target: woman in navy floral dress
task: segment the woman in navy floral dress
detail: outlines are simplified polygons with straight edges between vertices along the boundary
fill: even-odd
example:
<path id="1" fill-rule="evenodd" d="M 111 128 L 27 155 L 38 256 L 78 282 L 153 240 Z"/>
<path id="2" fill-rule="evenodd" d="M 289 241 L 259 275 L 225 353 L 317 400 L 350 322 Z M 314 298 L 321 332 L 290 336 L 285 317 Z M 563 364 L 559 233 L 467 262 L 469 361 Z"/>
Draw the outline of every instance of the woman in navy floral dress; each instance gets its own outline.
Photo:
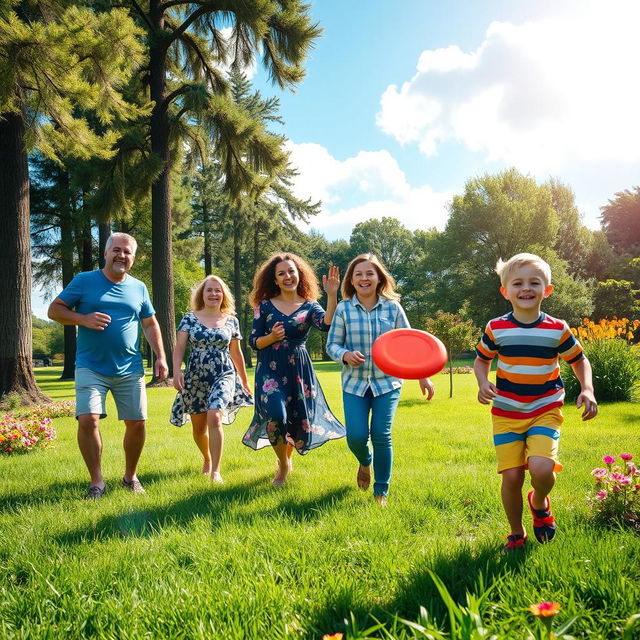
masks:
<path id="1" fill-rule="evenodd" d="M 225 282 L 216 276 L 207 276 L 194 290 L 191 299 L 192 311 L 184 316 L 177 330 L 177 338 L 173 356 L 173 384 L 178 392 L 172 408 L 170 422 L 177 426 L 182 426 L 191 418 L 194 439 L 204 458 L 202 473 L 211 475 L 212 481 L 221 483 L 220 465 L 224 440 L 223 424 L 231 424 L 240 407 L 253 405 L 246 373 L 245 364 L 239 344 L 241 338 L 238 321 L 234 314 L 234 299 Z M 181 371 L 182 363 L 187 343 L 191 349 L 185 373 Z"/>
<path id="2" fill-rule="evenodd" d="M 312 325 L 322 331 L 328 332 L 337 303 L 337 293 L 339 286 L 339 270 L 334 265 L 323 279 L 323 285 L 328 297 L 326 313 L 316 301 L 320 293 L 318 282 L 310 266 L 299 257 L 292 254 L 274 254 L 256 273 L 251 299 L 255 311 L 250 343 L 258 352 L 255 376 L 255 409 L 253 419 L 242 442 L 255 450 L 271 444 L 278 459 L 278 468 L 272 483 L 277 486 L 282 485 L 292 468 L 292 454 L 294 449 L 303 454 L 329 440 L 344 437 L 345 428 L 331 412 L 315 374 L 305 343 Z"/>

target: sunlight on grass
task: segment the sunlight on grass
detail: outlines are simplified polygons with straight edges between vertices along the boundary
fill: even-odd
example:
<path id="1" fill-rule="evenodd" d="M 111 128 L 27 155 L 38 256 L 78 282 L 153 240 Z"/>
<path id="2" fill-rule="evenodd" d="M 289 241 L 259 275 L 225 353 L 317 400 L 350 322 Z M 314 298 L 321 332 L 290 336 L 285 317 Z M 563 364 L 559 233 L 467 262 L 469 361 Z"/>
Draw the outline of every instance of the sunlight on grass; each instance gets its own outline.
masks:
<path id="1" fill-rule="evenodd" d="M 382 509 L 354 484 L 357 465 L 343 440 L 329 443 L 305 457 L 296 456 L 288 485 L 278 491 L 270 485 L 276 458 L 270 450 L 254 452 L 240 443 L 252 413 L 245 409 L 227 429 L 223 465 L 224 485 L 212 486 L 198 473 L 201 463 L 188 424 L 180 430 L 167 423 L 174 390 L 150 388 L 147 442 L 138 472 L 148 494 L 136 497 L 117 486 L 123 470 L 122 429 L 111 401 L 102 428 L 104 443 L 103 467 L 110 492 L 99 503 L 81 501 L 88 480 L 75 440 L 75 419 L 62 417 L 54 422 L 59 435 L 53 449 L 0 459 L 0 637 L 131 638 L 318 638 L 338 630 L 353 638 L 377 620 L 387 629 L 372 632 L 371 637 L 425 638 L 397 619 L 418 620 L 421 607 L 446 630 L 448 612 L 429 571 L 437 575 L 456 602 L 465 604 L 467 591 L 479 597 L 490 588 L 482 613 L 486 626 L 511 638 L 525 637 L 525 626 L 532 627 L 528 606 L 541 601 L 561 602 L 557 625 L 578 616 L 570 631 L 576 637 L 599 639 L 620 638 L 625 620 L 640 609 L 640 538 L 629 531 L 593 527 L 584 496 L 592 485 L 589 473 L 605 452 L 638 451 L 638 405 L 627 403 L 604 405 L 597 420 L 582 424 L 574 407 L 567 406 L 561 446 L 562 471 L 552 498 L 560 530 L 555 543 L 545 546 L 532 543 L 526 553 L 508 557 L 500 552 L 507 529 L 501 509 L 488 410 L 477 403 L 474 376 L 456 375 L 453 399 L 448 399 L 448 377 L 436 376 L 436 398 L 429 404 L 422 399 L 416 382 L 406 383 L 394 427 L 394 467 L 388 509 Z M 343 417 L 337 364 L 317 363 L 319 378 L 337 416 Z M 55 400 L 73 398 L 72 382 L 58 382 L 60 369 L 48 368 L 36 372 L 42 389 Z"/>

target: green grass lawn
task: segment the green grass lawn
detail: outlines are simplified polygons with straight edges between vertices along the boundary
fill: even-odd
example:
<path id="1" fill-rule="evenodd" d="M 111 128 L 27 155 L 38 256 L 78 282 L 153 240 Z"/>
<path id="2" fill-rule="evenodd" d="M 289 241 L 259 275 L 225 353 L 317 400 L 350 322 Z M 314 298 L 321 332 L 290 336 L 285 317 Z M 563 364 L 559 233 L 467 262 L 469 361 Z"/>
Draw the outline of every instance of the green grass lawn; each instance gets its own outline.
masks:
<path id="1" fill-rule="evenodd" d="M 457 603 L 466 605 L 466 594 L 485 595 L 479 607 L 486 627 L 501 638 L 525 638 L 535 623 L 527 606 L 548 599 L 562 604 L 555 626 L 578 616 L 569 633 L 578 638 L 603 639 L 622 638 L 625 621 L 640 610 L 640 537 L 630 531 L 596 527 L 590 520 L 585 495 L 591 486 L 590 472 L 605 454 L 640 453 L 638 433 L 640 405 L 628 403 L 604 405 L 597 420 L 582 424 L 574 407 L 566 407 L 560 454 L 564 466 L 552 498 L 560 531 L 554 544 L 540 545 L 533 540 L 525 552 L 507 556 L 500 551 L 507 531 L 500 503 L 488 408 L 477 404 L 474 376 L 455 375 L 454 398 L 448 398 L 448 376 L 438 375 L 435 400 L 425 403 L 415 382 L 406 383 L 394 426 L 394 468 L 388 508 L 383 509 L 355 484 L 357 465 L 344 440 L 331 442 L 303 457 L 296 456 L 294 472 L 283 489 L 270 486 L 276 460 L 270 449 L 254 452 L 240 443 L 252 413 L 245 409 L 227 429 L 223 467 L 224 485 L 212 486 L 199 473 L 201 462 L 188 425 L 179 430 L 167 423 L 174 390 L 150 388 L 147 442 L 138 471 L 148 493 L 137 497 L 117 487 L 123 471 L 122 426 L 116 419 L 113 404 L 101 427 L 104 441 L 103 470 L 111 491 L 99 503 L 80 500 L 87 486 L 87 474 L 77 449 L 74 418 L 56 418 L 58 438 L 51 449 L 0 459 L 0 638 L 239 638 L 321 638 L 324 633 L 345 632 L 347 637 L 405 638 L 426 637 L 397 619 L 418 620 L 421 605 L 444 630 L 451 630 L 447 610 L 428 571 L 438 574 Z M 319 377 L 333 410 L 343 417 L 337 365 L 317 363 Z M 58 382 L 59 367 L 37 370 L 40 387 L 54 399 L 74 399 L 72 384 Z M 365 633 L 377 620 L 384 626 Z"/>

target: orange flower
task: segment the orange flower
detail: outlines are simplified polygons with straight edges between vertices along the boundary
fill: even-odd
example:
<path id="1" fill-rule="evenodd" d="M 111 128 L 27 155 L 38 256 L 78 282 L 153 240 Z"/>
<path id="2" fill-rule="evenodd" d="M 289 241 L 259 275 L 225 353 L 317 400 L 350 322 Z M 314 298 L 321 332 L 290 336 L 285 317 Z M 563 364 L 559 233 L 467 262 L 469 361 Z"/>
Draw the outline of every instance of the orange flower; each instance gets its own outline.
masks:
<path id="1" fill-rule="evenodd" d="M 331 634 L 327 634 L 323 635 L 322 640 L 342 640 L 344 636 L 344 634 L 340 632 L 336 632 L 338 633 Z"/>
<path id="2" fill-rule="evenodd" d="M 544 618 L 553 617 L 558 613 L 561 607 L 560 603 L 554 602 L 548 602 L 544 601 L 538 604 L 534 604 L 530 605 L 529 609 L 534 616 L 540 617 Z"/>

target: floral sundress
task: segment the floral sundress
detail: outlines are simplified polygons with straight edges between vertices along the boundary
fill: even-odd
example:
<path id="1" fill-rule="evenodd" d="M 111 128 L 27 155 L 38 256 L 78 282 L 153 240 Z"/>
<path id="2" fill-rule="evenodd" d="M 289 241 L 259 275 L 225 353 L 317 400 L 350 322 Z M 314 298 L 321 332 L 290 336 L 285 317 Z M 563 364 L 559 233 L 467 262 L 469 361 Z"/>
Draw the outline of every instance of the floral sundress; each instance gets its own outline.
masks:
<path id="1" fill-rule="evenodd" d="M 253 397 L 245 392 L 231 358 L 229 349 L 232 340 L 241 339 L 237 317 L 229 316 L 221 327 L 209 328 L 199 321 L 195 313 L 189 312 L 183 318 L 177 330 L 188 333 L 188 340 L 191 350 L 187 363 L 184 378 L 184 389 L 176 395 L 171 412 L 170 423 L 181 428 L 189 419 L 189 414 L 200 414 L 212 409 L 223 410 L 223 425 L 232 423 L 240 407 L 253 405 Z"/>
<path id="2" fill-rule="evenodd" d="M 345 437 L 345 428 L 330 410 L 313 368 L 305 343 L 312 325 L 325 333 L 330 328 L 323 323 L 325 312 L 316 301 L 306 301 L 294 312 L 288 315 L 277 309 L 270 300 L 265 300 L 255 310 L 252 330 L 249 340 L 251 346 L 258 351 L 255 379 L 255 404 L 253 420 L 243 438 L 243 443 L 254 449 L 260 449 L 270 444 L 274 445 L 283 440 L 293 445 L 300 454 L 304 454 L 330 440 Z M 263 349 L 257 349 L 256 339 L 270 333 L 275 322 L 282 322 L 285 330 L 285 338 Z"/>

